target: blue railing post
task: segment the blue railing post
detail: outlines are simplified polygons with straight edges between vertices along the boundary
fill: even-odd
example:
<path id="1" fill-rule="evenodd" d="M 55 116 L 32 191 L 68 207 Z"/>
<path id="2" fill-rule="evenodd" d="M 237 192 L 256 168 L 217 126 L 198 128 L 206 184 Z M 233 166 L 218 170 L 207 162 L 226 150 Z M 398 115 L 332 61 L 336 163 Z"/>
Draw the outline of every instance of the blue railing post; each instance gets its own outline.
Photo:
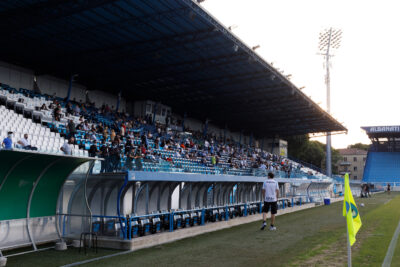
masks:
<path id="1" fill-rule="evenodd" d="M 229 217 L 228 209 L 228 205 L 226 205 L 225 212 L 225 220 L 228 221 Z"/>
<path id="2" fill-rule="evenodd" d="M 244 216 L 247 216 L 247 203 L 245 203 L 244 206 Z"/>
<path id="3" fill-rule="evenodd" d="M 126 217 L 124 218 L 125 222 L 125 230 L 127 233 L 129 228 L 128 225 L 128 221 Z M 127 234 L 124 239 L 128 239 L 128 232 Z"/>
<path id="4" fill-rule="evenodd" d="M 169 217 L 170 223 L 170 230 L 168 231 L 172 232 L 173 230 L 173 222 L 174 212 L 171 212 L 169 216 L 171 217 Z"/>
<path id="5" fill-rule="evenodd" d="M 259 212 L 261 215 L 262 211 L 262 201 L 260 201 Z"/>
<path id="6" fill-rule="evenodd" d="M 302 198 L 300 197 L 299 203 L 300 201 L 300 207 L 302 204 Z"/>
<path id="7" fill-rule="evenodd" d="M 131 240 L 131 219 L 128 215 L 127 217 L 128 231 L 128 239 Z"/>
<path id="8" fill-rule="evenodd" d="M 285 209 L 285 200 L 283 198 L 282 203 L 282 209 Z"/>
<path id="9" fill-rule="evenodd" d="M 66 216 L 64 213 L 63 218 L 63 230 L 62 237 L 65 237 L 65 233 L 66 221 Z"/>
<path id="10" fill-rule="evenodd" d="M 291 200 L 291 204 L 293 204 L 290 206 L 294 207 L 294 201 L 292 196 Z"/>
<path id="11" fill-rule="evenodd" d="M 201 214 L 201 225 L 204 225 L 205 221 L 205 210 L 203 207 Z"/>

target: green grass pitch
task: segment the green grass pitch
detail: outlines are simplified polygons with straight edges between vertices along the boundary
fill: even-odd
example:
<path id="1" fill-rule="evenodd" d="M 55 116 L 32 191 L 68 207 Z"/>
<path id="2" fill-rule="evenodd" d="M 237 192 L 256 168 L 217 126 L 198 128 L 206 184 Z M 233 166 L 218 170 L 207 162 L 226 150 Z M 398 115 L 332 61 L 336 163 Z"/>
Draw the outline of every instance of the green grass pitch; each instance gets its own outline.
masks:
<path id="1" fill-rule="evenodd" d="M 246 224 L 147 249 L 90 263 L 84 266 L 231 266 L 346 266 L 347 262 L 346 231 L 345 220 L 342 216 L 342 201 L 328 206 L 323 206 L 280 216 L 276 220 L 277 232 L 272 232 L 265 230 L 260 232 L 261 220 L 260 214 L 260 222 Z M 381 266 L 394 232 L 400 220 L 400 194 L 393 192 L 390 196 L 385 193 L 378 194 L 368 199 L 355 198 L 356 202 L 359 208 L 363 225 L 357 236 L 357 240 L 352 249 L 353 257 L 353 266 Z M 117 252 L 112 250 L 100 250 L 99 254 L 91 253 L 85 257 L 76 250 L 69 247 L 68 251 L 62 252 L 51 250 L 8 258 L 8 266 L 58 266 Z M 392 266 L 400 266 L 400 244 L 398 244 L 392 261 Z"/>

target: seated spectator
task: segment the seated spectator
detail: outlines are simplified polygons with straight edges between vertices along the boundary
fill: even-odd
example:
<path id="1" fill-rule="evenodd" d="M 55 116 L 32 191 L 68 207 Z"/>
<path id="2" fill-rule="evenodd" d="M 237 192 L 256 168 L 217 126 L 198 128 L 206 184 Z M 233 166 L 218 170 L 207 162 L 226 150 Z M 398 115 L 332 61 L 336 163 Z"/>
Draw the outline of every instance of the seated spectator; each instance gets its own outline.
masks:
<path id="1" fill-rule="evenodd" d="M 33 147 L 31 146 L 29 141 L 28 140 L 28 134 L 25 133 L 23 138 L 20 139 L 17 143 L 18 146 L 20 146 L 20 148 L 28 150 L 32 150 L 36 151 L 37 149 L 37 147 Z"/>
<path id="2" fill-rule="evenodd" d="M 41 110 L 49 110 L 46 106 L 46 104 L 43 104 L 40 109 Z"/>
<path id="3" fill-rule="evenodd" d="M 259 169 L 264 170 L 266 170 L 266 164 L 265 166 L 264 162 L 262 162 L 259 168 Z"/>
<path id="4" fill-rule="evenodd" d="M 74 143 L 74 137 L 72 137 L 67 141 L 66 141 L 60 149 L 65 155 L 72 155 L 72 147 Z"/>
<path id="5" fill-rule="evenodd" d="M 13 132 L 9 131 L 7 134 L 7 135 L 6 139 L 5 137 L 2 143 L 2 146 L 6 149 L 12 149 L 12 136 Z"/>
<path id="6" fill-rule="evenodd" d="M 81 110 L 78 104 L 77 103 L 73 109 L 73 113 L 75 116 L 79 116 L 81 111 Z"/>
<path id="7" fill-rule="evenodd" d="M 146 154 L 146 148 L 143 144 L 141 147 L 141 154 L 144 154 L 142 155 Z"/>
<path id="8" fill-rule="evenodd" d="M 96 142 L 97 138 L 96 134 L 92 131 L 89 133 L 89 138 L 88 139 L 92 141 Z"/>
<path id="9" fill-rule="evenodd" d="M 73 113 L 72 105 L 71 102 L 68 102 L 66 106 L 66 111 L 68 115 L 72 115 Z"/>

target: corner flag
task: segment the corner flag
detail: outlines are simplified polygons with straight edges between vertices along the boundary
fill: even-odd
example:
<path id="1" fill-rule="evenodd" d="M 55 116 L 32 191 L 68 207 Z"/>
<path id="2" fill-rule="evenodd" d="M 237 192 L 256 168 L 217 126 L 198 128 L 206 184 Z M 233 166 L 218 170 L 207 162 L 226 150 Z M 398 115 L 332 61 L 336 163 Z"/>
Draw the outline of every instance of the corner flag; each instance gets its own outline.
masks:
<path id="1" fill-rule="evenodd" d="M 343 207 L 343 216 L 345 216 L 347 221 L 347 226 L 349 238 L 350 245 L 352 246 L 356 240 L 356 238 L 355 237 L 362 224 L 360 216 L 350 188 L 349 181 L 349 177 L 347 173 L 345 175 L 344 181 L 345 189 Z"/>

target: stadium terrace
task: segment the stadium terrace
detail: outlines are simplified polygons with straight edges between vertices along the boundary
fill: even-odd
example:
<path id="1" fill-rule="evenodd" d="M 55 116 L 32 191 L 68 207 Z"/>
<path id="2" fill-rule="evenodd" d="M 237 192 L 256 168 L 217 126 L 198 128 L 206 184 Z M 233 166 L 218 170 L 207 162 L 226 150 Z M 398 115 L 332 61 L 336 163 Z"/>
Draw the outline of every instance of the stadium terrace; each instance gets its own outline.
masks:
<path id="1" fill-rule="evenodd" d="M 288 157 L 285 138 L 302 134 L 333 132 L 344 133 L 347 129 L 310 99 L 306 95 L 201 7 L 199 1 L 185 0 L 175 1 L 119 0 L 115 1 L 9 1 L 0 5 L 0 34 L 8 37 L 0 43 L 0 134 L 2 145 L 0 152 L 0 203 L 14 203 L 0 206 L 0 227 L 0 237 L 0 267 L 3 261 L 2 251 L 28 246 L 37 252 L 39 244 L 56 243 L 56 250 L 67 250 L 67 243 L 85 250 L 94 247 L 132 246 L 137 238 L 170 232 L 171 240 L 185 237 L 183 229 L 194 227 L 199 235 L 215 225 L 215 230 L 229 226 L 228 221 L 235 220 L 237 224 L 260 217 L 263 209 L 263 184 L 269 174 L 275 177 L 279 194 L 276 208 L 283 213 L 313 207 L 339 197 L 343 190 L 343 179 L 328 176 Z M 351 181 L 352 193 L 360 194 L 360 182 Z M 371 132 L 388 131 L 387 127 L 371 127 Z M 397 125 L 389 131 L 399 131 Z"/>

